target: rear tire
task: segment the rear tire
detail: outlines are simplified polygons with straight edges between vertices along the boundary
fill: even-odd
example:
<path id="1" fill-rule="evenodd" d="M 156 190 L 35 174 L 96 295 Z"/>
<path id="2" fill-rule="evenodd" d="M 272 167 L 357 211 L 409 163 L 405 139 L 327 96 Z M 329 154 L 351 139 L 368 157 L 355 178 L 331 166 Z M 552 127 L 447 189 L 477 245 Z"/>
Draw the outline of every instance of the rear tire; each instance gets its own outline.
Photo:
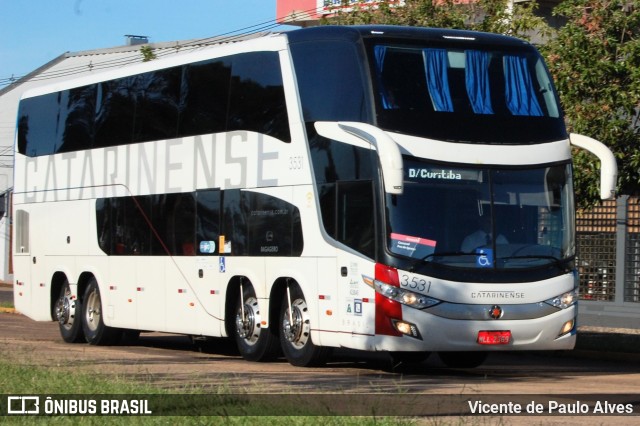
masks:
<path id="1" fill-rule="evenodd" d="M 293 285 L 290 288 L 291 301 L 288 300 L 286 293 L 281 306 L 279 319 L 280 329 L 280 340 L 283 352 L 289 363 L 295 366 L 305 367 L 316 366 L 324 364 L 331 351 L 331 348 L 316 346 L 313 342 L 311 336 L 311 316 L 303 294 L 298 286 Z"/>
<path id="2" fill-rule="evenodd" d="M 262 322 L 263 314 L 254 290 L 250 283 L 243 285 L 243 294 L 238 296 L 236 302 L 234 336 L 239 352 L 244 359 L 250 361 L 267 361 L 275 359 L 279 354 L 279 343 L 271 328 L 266 328 L 262 326 Z"/>
<path id="3" fill-rule="evenodd" d="M 65 279 L 62 285 L 59 297 L 55 306 L 55 317 L 58 322 L 61 335 L 64 341 L 68 343 L 78 343 L 84 341 L 84 337 L 81 322 L 81 318 L 82 306 L 81 302 L 77 297 L 72 295 L 68 280 Z"/>
<path id="4" fill-rule="evenodd" d="M 443 363 L 448 367 L 453 368 L 476 368 L 484 363 L 488 356 L 488 352 L 475 352 L 471 351 L 469 352 L 439 352 L 438 354 Z"/>
<path id="5" fill-rule="evenodd" d="M 105 325 L 103 319 L 103 314 L 101 298 L 99 288 L 96 280 L 93 277 L 88 284 L 83 300 L 82 319 L 82 326 L 86 342 L 92 345 L 109 345 L 117 343 L 122 334 L 122 330 L 117 328 L 110 327 Z"/>

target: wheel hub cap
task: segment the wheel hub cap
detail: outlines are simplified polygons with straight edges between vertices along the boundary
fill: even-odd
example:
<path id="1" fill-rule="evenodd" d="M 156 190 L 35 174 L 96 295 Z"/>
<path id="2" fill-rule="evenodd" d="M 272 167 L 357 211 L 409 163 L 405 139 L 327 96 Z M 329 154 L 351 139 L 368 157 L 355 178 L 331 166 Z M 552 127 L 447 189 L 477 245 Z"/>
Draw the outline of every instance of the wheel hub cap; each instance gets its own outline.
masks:
<path id="1" fill-rule="evenodd" d="M 251 297 L 245 301 L 244 308 L 244 317 L 241 309 L 239 309 L 236 315 L 236 327 L 238 336 L 244 339 L 249 344 L 254 344 L 258 339 L 260 332 L 260 320 L 257 299 Z"/>

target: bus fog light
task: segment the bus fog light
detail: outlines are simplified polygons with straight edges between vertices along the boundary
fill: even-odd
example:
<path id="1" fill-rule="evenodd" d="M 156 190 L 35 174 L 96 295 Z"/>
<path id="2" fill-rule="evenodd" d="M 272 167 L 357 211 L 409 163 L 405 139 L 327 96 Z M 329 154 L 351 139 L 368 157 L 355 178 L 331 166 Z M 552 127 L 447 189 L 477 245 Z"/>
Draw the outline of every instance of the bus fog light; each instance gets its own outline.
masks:
<path id="1" fill-rule="evenodd" d="M 560 336 L 562 336 L 572 331 L 574 327 L 575 323 L 575 320 L 573 319 L 566 322 L 565 322 L 560 331 L 559 337 Z"/>
<path id="2" fill-rule="evenodd" d="M 414 324 L 404 321 L 400 320 L 392 320 L 393 324 L 397 331 L 405 335 L 416 338 L 422 340 L 421 336 L 417 328 Z"/>

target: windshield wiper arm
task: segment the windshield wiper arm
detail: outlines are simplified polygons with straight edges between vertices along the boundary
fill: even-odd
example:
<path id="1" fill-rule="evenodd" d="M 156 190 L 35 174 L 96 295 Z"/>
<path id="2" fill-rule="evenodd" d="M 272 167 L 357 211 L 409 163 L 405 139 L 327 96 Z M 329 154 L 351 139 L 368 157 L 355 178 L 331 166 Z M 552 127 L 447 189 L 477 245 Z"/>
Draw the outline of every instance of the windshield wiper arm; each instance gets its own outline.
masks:
<path id="1" fill-rule="evenodd" d="M 517 256 L 511 256 L 501 257 L 496 260 L 502 260 L 523 259 L 543 259 L 552 260 L 553 262 L 558 264 L 562 262 L 562 259 L 549 255 L 521 255 Z"/>
<path id="2" fill-rule="evenodd" d="M 467 256 L 482 256 L 482 253 L 473 253 L 457 251 L 451 251 L 453 252 L 448 252 L 432 253 L 416 260 L 412 264 L 412 265 L 409 269 L 412 273 L 416 267 L 423 262 L 427 261 L 429 258 L 440 257 L 440 256 L 444 257 Z"/>
<path id="3" fill-rule="evenodd" d="M 485 255 L 482 253 L 470 252 L 454 251 L 452 252 L 431 253 L 420 260 L 424 261 L 431 257 L 436 257 L 440 256 L 444 257 L 455 256 L 468 256 L 466 255 L 480 256 Z"/>

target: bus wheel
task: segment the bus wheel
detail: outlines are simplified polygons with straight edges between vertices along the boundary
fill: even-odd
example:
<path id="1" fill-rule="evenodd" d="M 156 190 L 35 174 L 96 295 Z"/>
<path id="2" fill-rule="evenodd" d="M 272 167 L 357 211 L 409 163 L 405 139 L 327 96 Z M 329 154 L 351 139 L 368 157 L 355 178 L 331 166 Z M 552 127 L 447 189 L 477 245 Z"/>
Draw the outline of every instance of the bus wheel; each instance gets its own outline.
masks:
<path id="1" fill-rule="evenodd" d="M 311 319 L 308 307 L 301 291 L 298 286 L 291 286 L 289 290 L 285 295 L 280 312 L 280 338 L 282 349 L 286 358 L 292 365 L 303 367 L 321 365 L 325 363 L 326 359 L 330 353 L 330 348 L 316 346 L 312 341 L 310 332 L 311 330 Z"/>
<path id="2" fill-rule="evenodd" d="M 271 329 L 262 327 L 262 318 L 259 304 L 253 288 L 250 284 L 245 284 L 241 286 L 241 294 L 237 297 L 234 336 L 239 352 L 245 360 L 252 361 L 265 361 L 275 359 L 278 354 L 278 341 Z"/>
<path id="3" fill-rule="evenodd" d="M 88 285 L 83 298 L 82 321 L 82 326 L 86 341 L 90 344 L 95 345 L 107 345 L 116 343 L 121 336 L 122 330 L 110 327 L 105 325 L 103 319 L 101 298 L 99 288 L 96 281 L 93 277 Z"/>
<path id="4" fill-rule="evenodd" d="M 55 307 L 55 315 L 58 322 L 61 335 L 64 341 L 68 343 L 75 343 L 82 342 L 84 337 L 80 319 L 81 305 L 80 300 L 72 295 L 68 280 L 65 280 L 62 286 L 60 294 Z"/>
<path id="5" fill-rule="evenodd" d="M 474 368 L 483 364 L 488 356 L 488 352 L 472 352 L 439 352 L 438 354 L 441 360 L 447 367 L 454 368 Z"/>

